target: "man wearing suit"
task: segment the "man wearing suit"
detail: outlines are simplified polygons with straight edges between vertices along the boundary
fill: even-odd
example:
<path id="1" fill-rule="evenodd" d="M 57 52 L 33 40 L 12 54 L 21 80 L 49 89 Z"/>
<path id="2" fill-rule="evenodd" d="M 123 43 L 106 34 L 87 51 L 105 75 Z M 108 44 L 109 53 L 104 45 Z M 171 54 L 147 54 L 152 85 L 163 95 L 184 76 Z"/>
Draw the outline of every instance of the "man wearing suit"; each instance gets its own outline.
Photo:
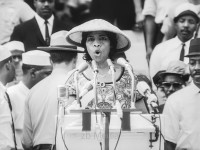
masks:
<path id="1" fill-rule="evenodd" d="M 65 24 L 54 17 L 53 12 L 54 7 L 55 3 L 55 0 L 34 0 L 34 5 L 36 9 L 36 13 L 37 13 L 34 18 L 20 25 L 16 26 L 11 36 L 11 40 L 19 41 L 23 42 L 25 47 L 25 51 L 27 51 L 35 49 L 39 46 L 47 46 L 49 45 L 50 37 L 51 34 L 61 30 L 69 30 L 72 28 L 71 24 Z"/>

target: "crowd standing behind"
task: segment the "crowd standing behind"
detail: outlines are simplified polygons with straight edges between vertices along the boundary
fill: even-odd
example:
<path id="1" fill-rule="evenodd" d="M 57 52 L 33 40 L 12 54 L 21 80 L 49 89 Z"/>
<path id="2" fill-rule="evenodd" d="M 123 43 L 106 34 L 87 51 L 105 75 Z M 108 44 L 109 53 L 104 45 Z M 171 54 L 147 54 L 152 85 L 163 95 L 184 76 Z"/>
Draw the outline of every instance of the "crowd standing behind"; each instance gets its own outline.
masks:
<path id="1" fill-rule="evenodd" d="M 199 23 L 200 5 L 200 0 L 119 0 L 23 0 L 1 0 L 0 3 L 0 70 L 0 128 L 6 130 L 0 130 L 0 149 L 5 150 L 17 147 L 22 150 L 21 137 L 24 149 L 31 148 L 37 149 L 48 148 L 46 149 L 56 148 L 55 143 L 55 123 L 50 123 L 51 116 L 55 117 L 56 113 L 56 86 L 64 82 L 66 74 L 76 67 L 77 53 L 84 52 L 75 46 L 82 46 L 85 50 L 84 60 L 91 65 L 92 60 L 96 61 L 101 73 L 99 78 L 105 82 L 110 79 L 107 63 L 104 59 L 110 58 L 114 60 L 113 49 L 119 41 L 113 41 L 113 35 L 103 30 L 111 30 L 103 27 L 104 23 L 100 21 L 99 27 L 96 23 L 100 30 L 89 28 L 86 32 L 87 27 L 83 30 L 76 31 L 83 34 L 83 36 L 71 36 L 70 34 L 76 35 L 74 31 L 77 26 L 80 30 L 82 24 L 93 19 L 103 19 L 118 27 L 121 30 L 132 30 L 136 32 L 144 33 L 144 43 L 146 47 L 146 59 L 149 64 L 149 79 L 152 85 L 152 88 L 158 97 L 159 109 L 161 114 L 164 107 L 164 113 L 167 117 L 168 121 L 166 125 L 167 132 L 166 137 L 166 149 L 184 148 L 189 149 L 198 149 L 198 145 L 199 121 L 194 115 L 198 114 L 197 101 L 199 98 L 199 80 L 200 72 L 199 63 L 200 39 Z M 112 108 L 112 102 L 108 100 L 113 96 L 104 91 L 113 91 L 109 84 L 104 87 L 98 87 L 100 101 L 98 105 L 99 108 Z M 92 38 L 94 42 L 104 39 L 98 46 L 100 47 L 106 43 L 111 46 L 106 52 L 102 52 L 102 59 L 97 59 L 97 52 L 93 53 L 90 42 Z M 116 76 L 120 76 L 117 85 L 119 91 L 123 81 L 129 81 L 129 77 L 126 71 L 117 66 L 117 70 Z M 120 101 L 122 108 L 130 108 L 130 85 L 125 82 L 126 87 L 125 94 L 121 94 L 127 97 Z M 86 71 L 80 78 L 81 83 L 91 78 L 90 71 Z M 93 97 L 87 98 L 87 103 L 85 100 L 84 106 L 89 108 L 93 107 Z M 144 99 L 144 102 L 137 106 L 142 109 L 143 113 L 148 113 L 149 111 Z M 44 103 L 38 107 L 39 102 L 38 95 L 43 95 Z M 42 61 L 38 61 L 40 57 L 43 53 L 47 54 Z M 70 90 L 72 98 L 76 94 L 75 89 Z M 52 59 L 47 64 L 43 64 L 47 57 Z M 102 93 L 106 97 L 107 103 L 101 103 L 103 100 Z M 52 102 L 50 109 L 46 109 L 45 105 L 50 103 Z M 31 128 L 32 121 L 36 124 L 35 129 Z M 187 128 L 195 121 L 197 123 L 189 129 Z M 148 77 L 138 76 L 138 82 L 142 77 L 142 80 Z M 25 100 L 29 92 L 31 93 L 28 98 L 25 105 Z M 82 42 L 77 44 L 76 41 L 83 38 Z M 140 95 L 137 95 L 137 99 L 145 98 Z M 25 119 L 22 117 L 24 113 L 23 108 L 25 108 Z M 196 102 L 188 101 L 192 97 Z M 189 93 L 183 100 L 184 93 Z M 48 111 L 47 116 L 44 116 L 44 111 Z M 42 50 L 47 52 L 37 51 L 38 47 Z M 51 67 L 50 62 L 53 66 L 53 70 L 51 74 Z M 24 128 L 24 134 L 22 139 L 22 131 Z M 119 34 L 112 30 L 113 34 Z M 66 34 L 69 41 L 66 41 Z M 41 145 L 41 143 L 46 144 L 52 145 Z M 70 85 L 74 85 L 73 80 Z M 181 120 L 179 116 L 184 116 Z M 181 112 L 184 108 L 185 113 Z M 173 125 L 169 122 L 175 122 Z M 51 85 L 49 81 L 53 81 Z M 187 106 L 191 106 L 190 110 Z"/>

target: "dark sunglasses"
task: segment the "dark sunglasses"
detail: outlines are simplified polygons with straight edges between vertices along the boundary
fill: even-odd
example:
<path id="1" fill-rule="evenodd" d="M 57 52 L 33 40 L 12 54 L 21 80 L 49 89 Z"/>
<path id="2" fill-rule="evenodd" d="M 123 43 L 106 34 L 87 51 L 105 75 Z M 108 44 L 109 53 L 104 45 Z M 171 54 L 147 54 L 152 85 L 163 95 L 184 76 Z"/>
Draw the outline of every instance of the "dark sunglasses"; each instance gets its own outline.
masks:
<path id="1" fill-rule="evenodd" d="M 46 1 L 50 3 L 51 3 L 55 0 L 36 0 L 42 3 L 46 2 Z"/>
<path id="2" fill-rule="evenodd" d="M 16 58 L 21 59 L 22 59 L 22 56 L 20 55 L 15 55 L 11 57 L 13 58 L 11 59 L 18 59 Z"/>
<path id="3" fill-rule="evenodd" d="M 172 86 L 176 89 L 183 87 L 182 86 L 182 84 L 177 82 L 171 82 L 173 83 L 169 82 L 162 82 L 162 85 L 167 88 L 170 88 Z"/>

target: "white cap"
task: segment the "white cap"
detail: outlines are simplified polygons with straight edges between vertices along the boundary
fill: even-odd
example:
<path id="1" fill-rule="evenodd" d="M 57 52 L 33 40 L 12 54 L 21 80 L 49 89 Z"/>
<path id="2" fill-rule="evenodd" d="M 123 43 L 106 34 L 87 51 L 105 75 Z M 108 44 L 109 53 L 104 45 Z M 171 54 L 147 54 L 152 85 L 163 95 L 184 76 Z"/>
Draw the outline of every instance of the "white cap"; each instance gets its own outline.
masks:
<path id="1" fill-rule="evenodd" d="M 50 54 L 46 52 L 38 50 L 33 50 L 26 52 L 22 54 L 22 63 L 25 64 L 29 65 L 42 66 L 51 66 L 50 58 Z"/>
<path id="2" fill-rule="evenodd" d="M 24 44 L 22 42 L 18 41 L 11 41 L 3 45 L 6 47 L 7 47 L 7 49 L 11 51 L 11 52 L 16 50 L 20 51 L 25 52 Z"/>
<path id="3" fill-rule="evenodd" d="M 179 17 L 183 15 L 191 15 L 197 18 L 198 20 L 198 11 L 197 7 L 193 4 L 187 2 L 185 3 L 184 3 L 176 7 L 174 15 L 174 21 L 176 22 Z"/>
<path id="4" fill-rule="evenodd" d="M 10 57 L 11 57 L 11 52 L 4 46 L 0 45 L 0 61 L 2 61 Z"/>

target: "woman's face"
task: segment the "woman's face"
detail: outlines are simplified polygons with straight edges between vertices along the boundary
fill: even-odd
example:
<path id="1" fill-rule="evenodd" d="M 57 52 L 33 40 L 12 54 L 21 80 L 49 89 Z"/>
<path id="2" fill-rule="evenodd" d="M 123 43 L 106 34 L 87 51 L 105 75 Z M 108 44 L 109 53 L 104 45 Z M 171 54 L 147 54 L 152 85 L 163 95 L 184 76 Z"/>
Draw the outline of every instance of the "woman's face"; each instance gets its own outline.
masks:
<path id="1" fill-rule="evenodd" d="M 108 58 L 110 51 L 110 40 L 108 36 L 107 36 L 105 32 L 101 31 L 94 31 L 96 32 L 92 32 L 88 34 L 86 41 L 86 47 L 89 54 L 91 58 L 97 62 L 97 63 L 101 63 L 105 62 Z"/>

